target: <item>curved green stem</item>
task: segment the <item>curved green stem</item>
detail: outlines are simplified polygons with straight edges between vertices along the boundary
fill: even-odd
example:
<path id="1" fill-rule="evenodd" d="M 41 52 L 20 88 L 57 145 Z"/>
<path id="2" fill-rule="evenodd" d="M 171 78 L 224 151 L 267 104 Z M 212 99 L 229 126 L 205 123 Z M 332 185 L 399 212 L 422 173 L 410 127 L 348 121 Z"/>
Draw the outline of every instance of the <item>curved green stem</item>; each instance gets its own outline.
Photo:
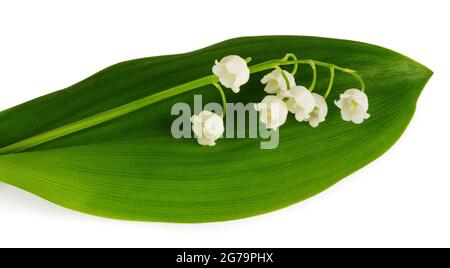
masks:
<path id="1" fill-rule="evenodd" d="M 313 77 L 311 85 L 310 84 L 309 90 L 312 92 L 314 89 L 316 84 L 317 78 L 317 74 L 316 65 L 314 60 L 308 60 L 307 63 L 311 66 L 313 74 Z"/>
<path id="2" fill-rule="evenodd" d="M 26 139 L 2 148 L 0 150 L 0 155 L 20 152 L 48 142 L 83 130 L 106 122 L 142 109 L 152 104 L 171 97 L 202 87 L 218 82 L 218 78 L 214 75 L 210 75 L 205 77 L 180 85 L 171 88 L 118 107 L 89 117 L 40 134 Z"/>
<path id="3" fill-rule="evenodd" d="M 333 68 L 344 73 L 349 74 L 356 78 L 360 84 L 361 88 L 361 91 L 365 92 L 365 84 L 361 76 L 354 70 L 338 66 L 338 65 L 323 62 L 315 60 L 309 60 L 299 60 L 295 62 L 295 63 L 304 64 L 310 64 L 311 61 L 313 61 L 315 65 L 328 68 Z M 294 64 L 294 62 L 290 61 L 291 62 L 285 62 L 286 65 L 289 65 Z M 284 64 L 279 64 L 282 65 Z"/>
<path id="4" fill-rule="evenodd" d="M 347 73 L 355 77 L 360 83 L 361 87 L 361 91 L 364 92 L 365 92 L 365 84 L 363 80 L 359 74 L 356 71 L 350 70 L 345 73 Z"/>
<path id="5" fill-rule="evenodd" d="M 295 54 L 291 53 L 287 53 L 283 59 L 283 61 L 288 61 L 291 57 L 293 61 L 298 61 L 298 60 Z M 294 77 L 296 73 L 297 73 L 299 64 L 297 63 L 295 63 L 292 71 L 291 72 L 291 73 Z"/>
<path id="6" fill-rule="evenodd" d="M 288 91 L 291 87 L 291 86 L 288 78 L 284 71 L 278 66 L 275 66 L 275 69 L 279 71 L 283 77 L 284 78 Z"/>
<path id="7" fill-rule="evenodd" d="M 222 100 L 223 105 L 223 109 L 222 118 L 224 118 L 226 114 L 227 106 L 227 102 L 225 94 L 222 87 L 219 83 L 213 83 L 213 85 L 217 88 L 220 93 Z"/>
<path id="8" fill-rule="evenodd" d="M 326 92 L 324 96 L 324 97 L 326 100 L 329 95 L 331 91 L 333 84 L 335 75 L 334 66 L 330 68 L 330 78 L 328 87 Z"/>

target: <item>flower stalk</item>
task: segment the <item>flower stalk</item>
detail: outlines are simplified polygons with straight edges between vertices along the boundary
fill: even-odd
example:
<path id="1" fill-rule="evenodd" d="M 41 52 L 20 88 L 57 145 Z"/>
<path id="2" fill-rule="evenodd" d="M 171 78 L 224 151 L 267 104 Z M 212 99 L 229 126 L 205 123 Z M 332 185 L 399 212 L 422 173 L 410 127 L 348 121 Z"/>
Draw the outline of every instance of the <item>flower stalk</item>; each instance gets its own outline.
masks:
<path id="1" fill-rule="evenodd" d="M 224 118 L 226 114 L 227 104 L 227 102 L 225 94 L 222 87 L 219 83 L 213 83 L 213 84 L 218 90 L 221 96 L 222 100 L 223 107 L 223 111 L 222 118 Z"/>
<path id="2" fill-rule="evenodd" d="M 279 71 L 277 72 L 280 72 L 286 84 L 288 90 L 289 89 L 292 87 L 292 86 L 289 80 L 289 79 L 286 74 L 279 66 L 275 66 L 275 69 Z"/>
<path id="3" fill-rule="evenodd" d="M 224 115 L 226 107 L 226 99 L 225 94 L 219 83 L 219 77 L 216 75 L 209 75 L 165 90 L 160 92 L 95 115 L 63 126 L 7 146 L 0 149 L 0 155 L 21 152 L 56 139 L 72 134 L 117 118 L 144 108 L 152 104 L 186 92 L 210 85 L 214 85 L 220 92 L 224 105 Z M 313 71 L 313 79 L 309 90 L 313 91 L 316 84 L 317 76 L 316 66 L 326 67 L 333 71 L 336 70 L 354 76 L 359 82 L 363 93 L 365 89 L 365 84 L 361 77 L 356 71 L 338 66 L 333 64 L 310 59 L 299 60 L 294 54 L 288 53 L 284 58 L 271 60 L 248 67 L 248 74 L 253 74 L 284 66 L 294 66 L 292 74 L 296 73 L 300 64 L 306 64 L 310 65 Z M 240 78 L 239 83 L 229 86 L 237 93 L 241 85 L 248 81 L 246 74 Z M 249 63 L 252 59 L 248 58 L 242 62 Z M 331 91 L 332 82 L 329 86 L 329 91 Z M 226 84 L 231 81 L 222 81 Z M 223 71 L 218 68 L 217 72 Z"/>
<path id="4" fill-rule="evenodd" d="M 294 61 L 298 61 L 298 59 L 295 54 L 291 53 L 287 53 L 283 59 L 283 61 L 289 61 L 289 59 L 292 59 Z M 293 70 L 291 72 L 292 75 L 295 75 L 297 73 L 299 64 L 295 63 L 297 64 L 294 64 Z"/>
<path id="5" fill-rule="evenodd" d="M 317 71 L 315 62 L 312 60 L 308 60 L 308 64 L 311 66 L 313 74 L 313 78 L 311 84 L 309 88 L 310 92 L 313 92 L 314 89 L 317 81 Z"/>
<path id="6" fill-rule="evenodd" d="M 331 67 L 330 68 L 330 75 L 329 84 L 326 92 L 324 96 L 324 97 L 326 100 L 329 95 L 333 86 L 335 74 L 335 67 L 333 66 Z"/>

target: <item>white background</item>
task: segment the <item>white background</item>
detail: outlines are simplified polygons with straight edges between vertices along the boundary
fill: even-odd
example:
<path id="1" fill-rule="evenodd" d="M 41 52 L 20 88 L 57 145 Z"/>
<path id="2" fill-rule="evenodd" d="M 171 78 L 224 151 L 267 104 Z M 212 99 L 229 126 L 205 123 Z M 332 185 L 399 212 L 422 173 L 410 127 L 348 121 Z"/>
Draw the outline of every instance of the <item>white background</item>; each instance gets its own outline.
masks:
<path id="1" fill-rule="evenodd" d="M 450 225 L 449 124 L 448 109 L 450 101 L 449 40 L 445 32 L 450 23 L 446 1 L 321 1 L 317 0 L 299 1 L 248 1 L 238 0 L 216 1 L 174 0 L 154 1 L 63 1 L 1 0 L 0 5 L 0 111 L 42 95 L 68 86 L 111 64 L 134 58 L 191 51 L 229 38 L 250 35 L 285 34 L 322 36 L 356 40 L 380 45 L 400 52 L 428 66 L 436 72 L 419 100 L 417 112 L 404 136 L 389 152 L 362 170 L 310 200 L 270 214 L 232 222 L 192 225 L 124 222 L 93 217 L 64 209 L 4 184 L 0 184 L 0 247 L 267 247 L 415 247 L 450 246 Z"/>

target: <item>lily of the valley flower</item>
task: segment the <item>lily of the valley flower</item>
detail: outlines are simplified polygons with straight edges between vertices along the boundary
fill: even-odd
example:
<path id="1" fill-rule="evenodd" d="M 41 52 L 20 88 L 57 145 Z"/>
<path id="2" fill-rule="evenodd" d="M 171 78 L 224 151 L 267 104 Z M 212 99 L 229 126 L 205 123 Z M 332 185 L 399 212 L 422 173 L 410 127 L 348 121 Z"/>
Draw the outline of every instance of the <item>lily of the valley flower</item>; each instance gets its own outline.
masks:
<path id="1" fill-rule="evenodd" d="M 321 95 L 314 93 L 312 93 L 313 96 L 315 101 L 315 105 L 312 112 L 311 111 L 310 116 L 308 120 L 310 125 L 315 128 L 316 127 L 322 122 L 326 120 L 325 119 L 328 113 L 328 108 L 327 104 L 325 100 Z"/>
<path id="2" fill-rule="evenodd" d="M 193 133 L 197 136 L 198 142 L 201 145 L 213 146 L 217 143 L 214 142 L 221 137 L 224 132 L 224 126 L 223 119 L 218 115 L 212 112 L 208 111 L 202 111 L 199 115 L 195 115 L 191 117 L 191 121 L 193 126 Z"/>
<path id="3" fill-rule="evenodd" d="M 309 90 L 302 86 L 295 86 L 289 90 L 291 97 L 287 101 L 287 106 L 290 112 L 295 114 L 295 117 L 297 121 L 301 122 L 309 120 L 310 114 L 313 110 L 316 104 L 315 99 L 312 94 Z"/>
<path id="4" fill-rule="evenodd" d="M 265 124 L 268 129 L 272 129 L 277 130 L 279 126 L 283 125 L 286 121 L 288 113 L 288 109 L 286 104 L 281 97 L 275 96 L 269 96 L 265 97 L 259 104 L 255 104 L 255 109 L 260 112 L 260 121 Z"/>
<path id="5" fill-rule="evenodd" d="M 262 78 L 261 83 L 266 85 L 264 89 L 266 93 L 272 94 L 276 94 L 279 96 L 284 97 L 288 97 L 290 96 L 288 91 L 289 89 L 285 78 L 281 72 L 280 70 L 276 69 Z M 292 87 L 296 86 L 295 78 L 292 74 L 288 72 L 283 70 L 283 72 L 289 82 L 289 85 L 292 89 Z"/>
<path id="6" fill-rule="evenodd" d="M 233 92 L 238 93 L 240 90 L 240 86 L 241 86 L 248 82 L 250 75 L 250 71 L 245 60 L 238 56 L 232 55 L 223 58 L 220 62 L 216 61 L 214 67 L 213 65 L 212 71 L 219 79 L 220 83 L 224 86 L 233 90 Z"/>
<path id="7" fill-rule="evenodd" d="M 367 95 L 363 92 L 357 89 L 349 89 L 340 95 L 340 100 L 335 102 L 336 106 L 338 106 L 341 110 L 341 115 L 344 121 L 351 121 L 354 123 L 359 124 L 370 117 L 370 114 L 367 113 L 368 107 L 369 107 Z"/>

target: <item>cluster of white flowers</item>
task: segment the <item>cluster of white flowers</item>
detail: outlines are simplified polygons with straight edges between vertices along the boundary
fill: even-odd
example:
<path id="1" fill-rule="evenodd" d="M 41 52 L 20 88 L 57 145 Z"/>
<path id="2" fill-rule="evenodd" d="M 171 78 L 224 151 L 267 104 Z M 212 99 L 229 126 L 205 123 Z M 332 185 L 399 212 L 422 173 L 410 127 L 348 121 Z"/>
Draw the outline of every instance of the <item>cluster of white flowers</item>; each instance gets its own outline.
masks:
<path id="1" fill-rule="evenodd" d="M 324 97 L 318 94 L 312 92 L 303 86 L 297 85 L 295 79 L 292 74 L 284 70 L 276 69 L 263 77 L 261 83 L 265 85 L 265 92 L 276 95 L 268 95 L 260 103 L 255 105 L 255 109 L 260 112 L 260 118 L 261 122 L 265 123 L 267 128 L 276 130 L 285 123 L 289 112 L 295 115 L 295 119 L 299 122 L 309 122 L 310 126 L 316 128 L 320 123 L 324 122 L 328 113 L 328 106 Z M 357 89 L 350 89 L 340 96 L 340 100 L 335 102 L 336 106 L 340 108 L 343 120 L 347 121 L 351 121 L 357 124 L 361 123 L 370 116 L 367 112 L 368 108 L 368 99 L 365 93 Z"/>
<path id="2" fill-rule="evenodd" d="M 317 127 L 321 122 L 325 121 L 325 118 L 328 112 L 328 108 L 325 99 L 321 96 L 315 93 L 311 93 L 308 89 L 303 86 L 296 85 L 295 80 L 291 74 L 285 71 L 284 70 L 285 76 L 284 77 L 280 70 L 275 70 L 266 76 L 260 81 L 270 89 L 265 91 L 269 93 L 274 93 L 277 95 L 270 95 L 265 97 L 261 103 L 255 106 L 257 110 L 261 112 L 260 120 L 266 124 L 267 128 L 274 129 L 278 129 L 286 120 L 288 113 L 288 111 L 295 115 L 295 119 L 299 122 L 307 121 L 313 127 Z M 267 110 L 272 110 L 274 109 L 278 110 L 277 114 L 271 111 L 270 116 L 267 116 Z M 291 88 L 287 88 L 286 77 L 289 82 Z M 271 108 L 274 103 L 276 108 Z"/>
<path id="3" fill-rule="evenodd" d="M 324 97 L 318 94 L 312 92 L 303 86 L 297 85 L 294 76 L 290 73 L 284 70 L 277 68 L 262 78 L 261 83 L 265 85 L 264 91 L 269 94 L 259 103 L 255 105 L 255 109 L 260 112 L 260 121 L 265 124 L 267 128 L 276 130 L 286 122 L 289 112 L 295 115 L 295 119 L 299 122 L 309 122 L 310 126 L 316 128 L 320 123 L 324 122 L 328 113 L 328 106 Z M 212 72 L 218 77 L 221 84 L 236 93 L 240 92 L 240 87 L 249 81 L 250 74 L 250 70 L 245 60 L 238 56 L 230 55 L 215 63 Z M 361 123 L 370 116 L 367 112 L 369 107 L 367 95 L 363 91 L 356 89 L 349 89 L 340 95 L 340 100 L 335 101 L 335 105 L 341 109 L 341 115 L 344 121 L 351 121 L 357 124 Z M 203 145 L 214 146 L 216 140 L 222 136 L 224 132 L 224 126 L 223 119 L 217 114 L 207 111 L 202 111 L 199 115 L 195 115 L 191 119 L 193 126 L 193 131 L 197 137 L 199 144 Z"/>

